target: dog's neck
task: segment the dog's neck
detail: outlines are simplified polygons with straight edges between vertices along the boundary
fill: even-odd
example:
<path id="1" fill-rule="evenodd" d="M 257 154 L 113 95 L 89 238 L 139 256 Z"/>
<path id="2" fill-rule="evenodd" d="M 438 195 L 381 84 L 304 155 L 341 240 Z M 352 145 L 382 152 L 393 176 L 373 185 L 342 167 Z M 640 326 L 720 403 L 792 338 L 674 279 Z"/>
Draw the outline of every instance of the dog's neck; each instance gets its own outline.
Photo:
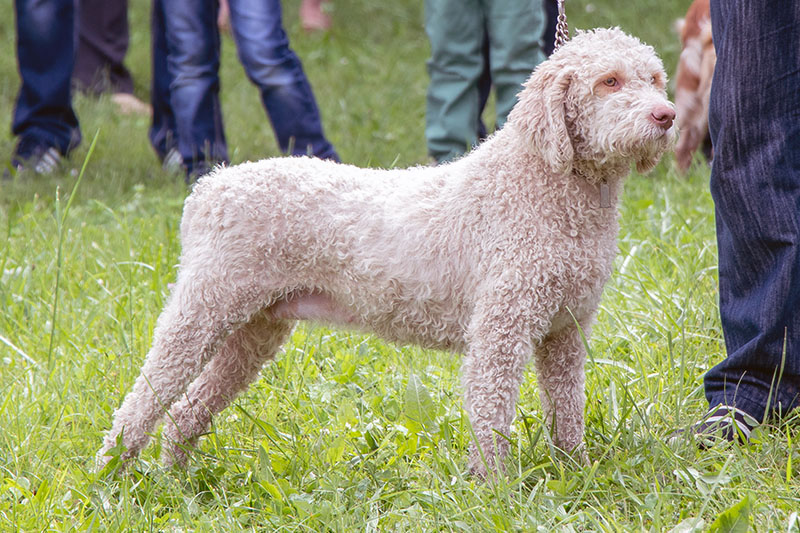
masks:
<path id="1" fill-rule="evenodd" d="M 629 166 L 623 162 L 618 164 L 606 163 L 601 164 L 595 161 L 577 160 L 573 162 L 571 174 L 588 189 L 588 197 L 596 199 L 595 205 L 603 209 L 615 209 L 618 204 L 624 178 L 629 172 Z"/>
<path id="2" fill-rule="evenodd" d="M 590 205 L 601 208 L 603 211 L 616 212 L 624 178 L 630 173 L 630 162 L 626 160 L 608 160 L 603 162 L 587 159 L 574 159 L 569 173 L 581 189 Z M 509 159 L 528 160 L 526 166 L 532 168 L 547 168 L 541 158 L 539 153 L 532 151 L 526 153 L 519 150 L 520 142 L 518 130 L 507 126 L 496 132 L 465 157 L 455 162 L 456 165 L 470 165 L 477 160 L 484 169 L 488 167 L 504 168 Z M 551 181 L 554 187 L 558 187 L 558 182 L 564 179 L 563 175 L 545 173 L 536 179 L 544 181 Z M 484 177 L 493 174 L 480 171 L 475 174 Z"/>
<path id="3" fill-rule="evenodd" d="M 625 178 L 630 172 L 630 162 L 625 160 L 613 161 L 602 161 L 579 159 L 575 159 L 572 164 L 572 173 L 577 177 L 581 178 L 590 183 L 598 184 L 602 181 L 609 183 L 619 182 Z"/>

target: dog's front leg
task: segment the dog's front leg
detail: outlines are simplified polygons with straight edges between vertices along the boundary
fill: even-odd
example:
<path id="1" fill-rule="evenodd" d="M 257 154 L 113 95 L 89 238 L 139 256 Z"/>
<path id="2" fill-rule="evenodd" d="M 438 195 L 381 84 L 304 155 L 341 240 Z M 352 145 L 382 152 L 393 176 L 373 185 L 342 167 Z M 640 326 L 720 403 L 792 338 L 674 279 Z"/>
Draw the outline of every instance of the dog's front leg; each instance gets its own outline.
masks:
<path id="1" fill-rule="evenodd" d="M 494 302 L 495 305 L 484 305 L 473 319 L 468 334 L 468 347 L 462 370 L 465 408 L 470 418 L 475 438 L 470 449 L 469 467 L 471 472 L 481 477 L 486 477 L 488 471 L 502 471 L 502 461 L 507 453 L 508 443 L 504 436 L 508 434 L 515 409 L 524 370 L 533 350 L 529 323 L 516 306 L 519 302 Z"/>
<path id="2" fill-rule="evenodd" d="M 584 371 L 586 352 L 581 330 L 587 339 L 590 333 L 588 321 L 582 321 L 580 331 L 575 323 L 547 336 L 536 350 L 535 362 L 544 417 L 554 436 L 554 442 L 561 449 L 567 452 L 576 452 L 582 459 L 586 459 L 583 447 L 585 394 L 584 387 L 585 376 Z"/>

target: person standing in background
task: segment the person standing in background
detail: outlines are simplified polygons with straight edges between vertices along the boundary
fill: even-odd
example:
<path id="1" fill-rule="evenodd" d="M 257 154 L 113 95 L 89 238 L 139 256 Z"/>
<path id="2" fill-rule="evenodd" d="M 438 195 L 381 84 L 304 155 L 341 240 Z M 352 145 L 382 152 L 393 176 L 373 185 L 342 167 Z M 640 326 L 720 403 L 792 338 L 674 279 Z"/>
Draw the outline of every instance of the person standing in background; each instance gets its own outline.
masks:
<path id="1" fill-rule="evenodd" d="M 150 106 L 134 96 L 134 83 L 130 72 L 124 64 L 129 42 L 128 7 L 127 0 L 79 0 L 79 35 L 76 60 L 72 76 L 73 82 L 79 90 L 96 95 L 104 93 L 111 93 L 111 98 L 122 113 L 151 114 Z"/>
<path id="2" fill-rule="evenodd" d="M 214 0 L 154 0 L 152 26 L 153 52 L 153 122 L 150 132 L 151 143 L 166 166 L 176 151 L 188 182 L 209 171 L 215 164 L 228 162 L 227 144 L 224 134 L 219 93 L 220 31 L 218 25 L 218 2 Z M 319 110 L 312 90 L 299 59 L 289 46 L 288 37 L 283 27 L 280 0 L 228 0 L 231 29 L 240 60 L 248 77 L 257 87 L 281 151 L 293 155 L 310 155 L 339 161 L 338 155 L 323 133 Z"/>
<path id="3" fill-rule="evenodd" d="M 11 161 L 10 168 L 3 173 L 5 178 L 22 171 L 28 171 L 38 174 L 50 174 L 57 168 L 63 158 L 82 141 L 78 119 L 72 107 L 71 80 L 75 60 L 76 14 L 74 0 L 15 0 L 17 44 L 17 59 L 21 82 L 14 109 L 12 121 L 12 132 L 18 139 Z"/>
<path id="4" fill-rule="evenodd" d="M 426 103 L 426 124 L 425 133 L 429 155 L 438 163 L 450 161 L 462 155 L 478 143 L 482 134 L 481 111 L 486 98 L 481 95 L 481 80 L 488 68 L 496 99 L 496 129 L 501 128 L 515 103 L 522 84 L 545 57 L 542 48 L 542 38 L 545 25 L 545 15 L 542 0 L 499 0 L 490 2 L 479 0 L 425 0 L 425 29 L 431 44 L 431 57 L 427 64 L 430 80 Z"/>

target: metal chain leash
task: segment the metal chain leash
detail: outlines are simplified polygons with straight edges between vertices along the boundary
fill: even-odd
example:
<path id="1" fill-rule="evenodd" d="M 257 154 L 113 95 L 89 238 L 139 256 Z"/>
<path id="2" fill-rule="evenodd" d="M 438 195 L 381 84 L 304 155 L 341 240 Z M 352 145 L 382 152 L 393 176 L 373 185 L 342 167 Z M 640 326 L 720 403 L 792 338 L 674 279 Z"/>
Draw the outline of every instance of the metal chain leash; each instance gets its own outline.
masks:
<path id="1" fill-rule="evenodd" d="M 558 13 L 554 46 L 554 51 L 558 49 L 562 45 L 569 40 L 569 33 L 564 6 L 564 0 L 558 0 Z"/>
<path id="2" fill-rule="evenodd" d="M 564 7 L 564 0 L 557 0 L 558 12 L 554 44 L 554 52 L 562 45 L 569 40 L 569 29 L 567 23 Z M 600 200 L 600 208 L 609 208 L 613 207 L 610 198 L 610 190 L 607 182 L 604 178 L 599 184 Z"/>

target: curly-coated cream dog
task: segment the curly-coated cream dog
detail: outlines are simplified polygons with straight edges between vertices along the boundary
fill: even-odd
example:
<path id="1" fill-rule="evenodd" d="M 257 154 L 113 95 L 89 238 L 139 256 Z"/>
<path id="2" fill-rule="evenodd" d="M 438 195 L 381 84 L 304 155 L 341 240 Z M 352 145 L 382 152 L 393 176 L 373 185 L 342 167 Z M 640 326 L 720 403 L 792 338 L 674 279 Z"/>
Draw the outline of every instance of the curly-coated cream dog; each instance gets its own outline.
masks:
<path id="1" fill-rule="evenodd" d="M 537 68 L 525 85 L 505 127 L 461 160 L 441 166 L 391 170 L 366 169 L 308 158 L 278 158 L 219 169 L 200 181 L 186 202 L 181 226 L 182 254 L 177 280 L 156 327 L 153 343 L 137 381 L 119 409 L 97 458 L 102 466 L 120 434 L 126 460 L 143 449 L 158 420 L 170 409 L 163 438 L 166 462 L 185 461 L 187 448 L 209 427 L 210 421 L 258 376 L 263 363 L 275 355 L 297 320 L 309 320 L 372 332 L 392 341 L 463 353 L 464 404 L 475 435 L 468 466 L 480 476 L 498 468 L 509 444 L 496 433 L 508 434 L 525 366 L 534 356 L 546 419 L 551 422 L 557 446 L 570 451 L 582 445 L 585 349 L 578 326 L 587 336 L 616 253 L 617 202 L 632 163 L 641 171 L 650 170 L 674 141 L 673 108 L 666 98 L 664 68 L 652 49 L 617 29 L 581 32 Z"/>

